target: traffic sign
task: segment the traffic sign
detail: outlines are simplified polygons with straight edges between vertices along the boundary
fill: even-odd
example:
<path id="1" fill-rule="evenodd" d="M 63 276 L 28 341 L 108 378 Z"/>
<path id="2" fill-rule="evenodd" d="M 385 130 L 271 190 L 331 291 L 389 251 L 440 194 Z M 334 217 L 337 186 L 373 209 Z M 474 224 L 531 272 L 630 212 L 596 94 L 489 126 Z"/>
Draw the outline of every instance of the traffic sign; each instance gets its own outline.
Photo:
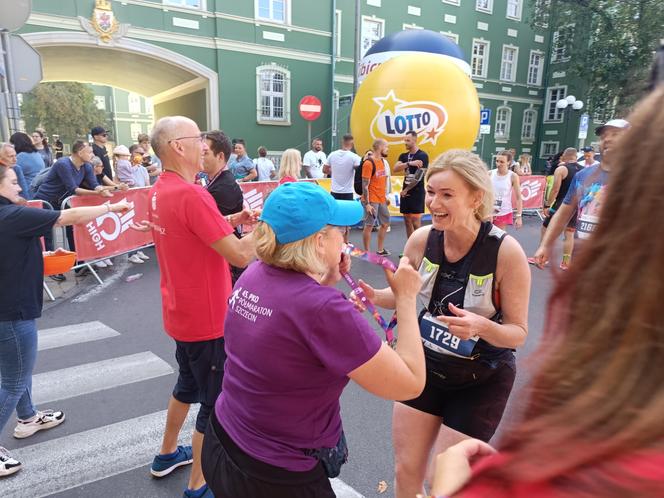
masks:
<path id="1" fill-rule="evenodd" d="M 20 35 L 12 35 L 9 37 L 13 66 L 14 86 L 13 91 L 17 93 L 23 93 L 31 91 L 43 78 L 41 59 L 40 54 L 27 42 Z"/>
<path id="2" fill-rule="evenodd" d="M 308 121 L 313 121 L 317 119 L 320 115 L 322 110 L 322 105 L 320 100 L 316 97 L 312 95 L 307 95 L 300 100 L 299 107 L 299 111 L 302 118 Z"/>
<path id="3" fill-rule="evenodd" d="M 481 124 L 480 127 L 480 134 L 482 135 L 486 135 L 491 133 L 491 125 L 489 124 Z"/>
<path id="4" fill-rule="evenodd" d="M 0 17 L 0 30 L 14 31 L 20 29 L 27 21 L 31 11 L 31 0 L 0 0 L 0 13 L 3 13 Z"/>
<path id="5" fill-rule="evenodd" d="M 578 137 L 580 139 L 585 139 L 587 138 L 589 123 L 589 115 L 587 114 L 583 114 L 580 119 Z"/>
<path id="6" fill-rule="evenodd" d="M 484 109 L 480 110 L 480 125 L 490 125 L 491 113 L 491 109 Z"/>

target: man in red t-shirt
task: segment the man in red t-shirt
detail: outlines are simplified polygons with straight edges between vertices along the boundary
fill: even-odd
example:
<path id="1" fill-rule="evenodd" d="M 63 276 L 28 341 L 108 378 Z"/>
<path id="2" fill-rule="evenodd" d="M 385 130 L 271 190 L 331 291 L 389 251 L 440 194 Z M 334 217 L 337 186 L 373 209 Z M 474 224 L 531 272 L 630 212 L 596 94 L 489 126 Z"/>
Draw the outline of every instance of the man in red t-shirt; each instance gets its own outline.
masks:
<path id="1" fill-rule="evenodd" d="M 152 133 L 152 147 L 163 164 L 163 173 L 149 193 L 149 220 L 138 228 L 152 228 L 161 275 L 161 290 L 164 328 L 176 343 L 176 358 L 179 368 L 179 376 L 169 402 L 165 431 L 160 452 L 153 461 L 151 472 L 154 477 L 163 477 L 178 467 L 193 462 L 192 471 L 184 497 L 212 496 L 205 483 L 200 464 L 201 447 L 208 420 L 221 387 L 225 359 L 223 326 L 232 285 L 228 264 L 244 268 L 254 257 L 253 236 L 237 239 L 232 231 L 234 226 L 252 221 L 252 213 L 245 211 L 225 217 L 221 215 L 212 196 L 193 181 L 202 168 L 202 158 L 208 147 L 196 123 L 186 117 L 164 117 L 157 122 Z M 177 446 L 179 433 L 192 403 L 201 403 L 191 446 Z"/>

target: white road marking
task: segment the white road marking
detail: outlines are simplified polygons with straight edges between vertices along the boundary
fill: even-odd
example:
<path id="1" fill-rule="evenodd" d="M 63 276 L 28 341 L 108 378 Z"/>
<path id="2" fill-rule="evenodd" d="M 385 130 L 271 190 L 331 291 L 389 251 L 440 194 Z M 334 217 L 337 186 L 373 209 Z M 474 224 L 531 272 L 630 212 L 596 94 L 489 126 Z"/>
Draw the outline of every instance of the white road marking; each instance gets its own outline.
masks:
<path id="1" fill-rule="evenodd" d="M 71 345 L 104 339 L 120 335 L 120 333 L 98 321 L 92 321 L 59 327 L 40 330 L 38 334 L 38 349 L 39 351 L 52 349 Z"/>
<path id="2" fill-rule="evenodd" d="M 342 481 L 338 479 L 331 479 L 332 488 L 338 498 L 365 498 L 364 496 Z"/>
<path id="3" fill-rule="evenodd" d="M 134 354 L 38 374 L 33 377 L 33 403 L 40 404 L 75 397 L 117 387 L 174 373 L 172 367 L 162 359 L 150 351 Z"/>

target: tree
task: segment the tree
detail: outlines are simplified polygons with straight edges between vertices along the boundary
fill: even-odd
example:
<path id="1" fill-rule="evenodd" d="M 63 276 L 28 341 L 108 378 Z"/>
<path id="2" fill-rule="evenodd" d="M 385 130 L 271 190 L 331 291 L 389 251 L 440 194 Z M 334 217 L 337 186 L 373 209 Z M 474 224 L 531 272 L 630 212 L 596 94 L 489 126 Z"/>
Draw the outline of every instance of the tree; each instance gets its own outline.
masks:
<path id="1" fill-rule="evenodd" d="M 28 130 L 33 130 L 39 127 L 44 128 L 50 134 L 59 134 L 63 142 L 71 142 L 81 137 L 86 137 L 92 127 L 97 125 L 108 127 L 105 112 L 97 108 L 94 101 L 94 93 L 88 86 L 77 82 L 49 82 L 40 84 L 31 92 L 23 95 L 22 114 Z"/>
<path id="2" fill-rule="evenodd" d="M 587 87 L 586 100 L 589 112 L 599 115 L 606 119 L 615 115 L 625 116 L 631 107 L 645 92 L 655 51 L 664 35 L 664 0 L 531 0 L 534 7 L 533 24 L 539 26 L 548 25 L 554 32 L 552 51 L 570 59 L 566 68 L 568 77 L 581 80 Z"/>

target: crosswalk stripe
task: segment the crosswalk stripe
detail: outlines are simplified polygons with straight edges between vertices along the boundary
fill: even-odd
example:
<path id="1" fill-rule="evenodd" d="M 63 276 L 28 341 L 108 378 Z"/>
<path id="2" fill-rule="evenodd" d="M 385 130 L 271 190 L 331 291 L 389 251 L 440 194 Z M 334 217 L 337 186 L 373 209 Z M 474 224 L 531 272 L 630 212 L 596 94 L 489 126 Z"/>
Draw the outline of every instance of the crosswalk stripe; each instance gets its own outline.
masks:
<path id="1" fill-rule="evenodd" d="M 87 322 L 46 329 L 39 331 L 38 346 L 39 351 L 47 350 L 76 344 L 90 342 L 120 335 L 120 333 L 113 329 L 98 321 Z"/>
<path id="2" fill-rule="evenodd" d="M 0 494 L 5 498 L 30 496 L 37 498 L 64 491 L 135 469 L 151 463 L 154 455 L 158 450 L 163 432 L 166 414 L 165 410 L 124 421 L 13 450 L 12 455 L 24 464 L 23 470 L 11 478 L 2 481 Z M 190 444 L 190 438 L 195 422 L 198 406 L 192 406 L 181 433 L 182 444 Z"/>
<path id="3" fill-rule="evenodd" d="M 46 372 L 33 376 L 32 396 L 34 404 L 40 404 L 70 398 L 167 375 L 173 373 L 173 367 L 150 351 L 139 353 L 52 371 Z"/>
<path id="4" fill-rule="evenodd" d="M 340 479 L 336 478 L 337 479 L 331 479 L 332 488 L 337 498 L 365 498 L 365 496 L 359 493 Z"/>

